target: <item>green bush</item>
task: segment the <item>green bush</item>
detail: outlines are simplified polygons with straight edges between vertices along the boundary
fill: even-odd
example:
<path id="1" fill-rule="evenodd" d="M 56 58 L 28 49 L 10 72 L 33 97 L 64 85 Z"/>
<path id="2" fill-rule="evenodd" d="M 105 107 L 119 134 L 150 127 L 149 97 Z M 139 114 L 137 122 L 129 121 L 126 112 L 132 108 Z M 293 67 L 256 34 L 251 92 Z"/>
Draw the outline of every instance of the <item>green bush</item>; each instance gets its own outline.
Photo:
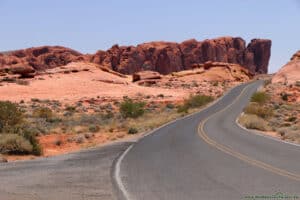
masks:
<path id="1" fill-rule="evenodd" d="M 256 92 L 252 95 L 251 100 L 251 102 L 255 102 L 261 104 L 265 104 L 270 98 L 270 97 L 267 93 L 263 92 Z"/>
<path id="2" fill-rule="evenodd" d="M 47 107 L 40 107 L 42 108 L 38 108 L 33 111 L 33 116 L 39 118 L 49 119 L 53 117 L 53 113 L 51 109 Z"/>
<path id="3" fill-rule="evenodd" d="M 195 108 L 203 106 L 212 101 L 213 101 L 213 97 L 204 95 L 193 95 L 195 96 L 190 96 L 188 100 L 185 102 L 188 106 L 190 108 Z"/>
<path id="4" fill-rule="evenodd" d="M 6 129 L 9 129 L 23 122 L 23 113 L 17 104 L 9 102 L 10 101 L 0 101 L 0 132 L 3 132 L 5 128 Z"/>
<path id="5" fill-rule="evenodd" d="M 255 103 L 250 103 L 244 110 L 245 113 L 248 114 L 253 114 L 258 116 L 262 118 L 268 118 L 272 116 L 273 114 L 273 110 L 270 108 L 263 106 L 260 105 Z"/>
<path id="6" fill-rule="evenodd" d="M 184 104 L 178 107 L 177 110 L 179 113 L 183 112 L 187 113 L 189 108 L 195 108 L 203 106 L 207 104 L 212 101 L 213 101 L 213 97 L 204 95 L 193 95 L 195 96 L 190 96 L 189 99 L 185 100 Z"/>
<path id="7" fill-rule="evenodd" d="M 136 128 L 132 127 L 131 126 L 128 130 L 128 134 L 134 134 L 138 133 L 138 130 Z"/>
<path id="8" fill-rule="evenodd" d="M 174 104 L 168 103 L 166 106 L 166 108 L 170 109 L 174 109 L 175 108 Z"/>
<path id="9" fill-rule="evenodd" d="M 32 146 L 32 151 L 29 153 L 31 153 L 38 156 L 42 154 L 42 149 L 40 145 L 39 144 L 38 140 L 36 138 L 36 133 L 33 131 L 28 130 L 30 129 L 25 129 L 23 132 L 23 137 L 29 141 Z"/>
<path id="10" fill-rule="evenodd" d="M 72 106 L 68 106 L 64 109 L 67 111 L 71 112 L 75 112 L 76 111 L 76 107 Z"/>
<path id="11" fill-rule="evenodd" d="M 33 147 L 27 139 L 19 135 L 15 134 L 3 134 L 1 135 L 0 136 L 0 153 L 11 154 L 28 154 L 32 152 L 33 151 Z"/>
<path id="12" fill-rule="evenodd" d="M 177 112 L 180 113 L 188 113 L 189 108 L 188 104 L 184 104 L 177 107 Z"/>
<path id="13" fill-rule="evenodd" d="M 98 132 L 100 130 L 99 126 L 95 125 L 90 125 L 89 127 L 89 131 L 93 133 Z"/>
<path id="14" fill-rule="evenodd" d="M 127 118 L 136 118 L 143 115 L 145 111 L 144 109 L 145 105 L 145 103 L 143 102 L 135 102 L 131 99 L 126 98 L 120 105 L 120 112 L 122 116 L 122 117 Z"/>

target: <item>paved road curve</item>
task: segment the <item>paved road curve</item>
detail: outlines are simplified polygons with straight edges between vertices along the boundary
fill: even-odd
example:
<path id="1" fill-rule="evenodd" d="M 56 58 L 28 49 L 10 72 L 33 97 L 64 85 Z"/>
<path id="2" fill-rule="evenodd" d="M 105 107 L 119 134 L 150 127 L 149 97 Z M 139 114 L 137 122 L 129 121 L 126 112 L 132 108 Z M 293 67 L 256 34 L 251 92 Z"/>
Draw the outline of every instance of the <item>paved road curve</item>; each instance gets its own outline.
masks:
<path id="1" fill-rule="evenodd" d="M 120 199 L 145 200 L 194 200 L 202 199 L 206 200 L 213 199 L 248 199 L 249 195 L 273 195 L 277 194 L 296 195 L 300 200 L 300 146 L 292 145 L 250 133 L 238 126 L 235 122 L 236 118 L 248 102 L 251 95 L 262 84 L 261 80 L 253 83 L 238 86 L 232 90 L 214 105 L 203 111 L 168 125 L 147 136 L 134 145 L 127 153 L 122 156 L 117 167 L 116 179 L 121 189 Z"/>
<path id="2" fill-rule="evenodd" d="M 111 200 L 115 199 L 113 192 L 112 182 L 110 173 L 113 162 L 118 156 L 122 152 L 132 143 L 122 142 L 124 143 L 115 143 L 115 144 L 74 153 L 48 158 L 39 159 L 31 161 L 24 161 L 0 164 L 0 200 Z"/>

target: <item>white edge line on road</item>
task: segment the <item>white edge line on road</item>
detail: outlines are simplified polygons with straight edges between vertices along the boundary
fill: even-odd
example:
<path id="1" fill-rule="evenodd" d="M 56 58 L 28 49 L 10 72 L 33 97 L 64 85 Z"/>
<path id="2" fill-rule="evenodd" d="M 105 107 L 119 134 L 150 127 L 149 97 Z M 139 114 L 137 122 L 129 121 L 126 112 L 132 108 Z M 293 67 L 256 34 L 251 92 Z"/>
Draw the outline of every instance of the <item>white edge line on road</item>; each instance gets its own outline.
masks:
<path id="1" fill-rule="evenodd" d="M 124 158 L 132 148 L 133 148 L 134 144 L 132 144 L 125 150 L 117 160 L 114 169 L 114 176 L 117 186 L 125 199 L 127 200 L 131 200 L 133 199 L 129 193 L 126 189 L 121 177 L 121 164 Z M 245 83 L 235 86 L 227 91 L 219 98 L 212 102 L 202 109 L 196 112 L 186 115 L 186 116 L 175 119 L 167 123 L 162 125 L 159 127 L 140 137 L 135 143 L 144 138 L 152 134 L 158 130 L 167 126 L 180 120 L 182 120 L 197 114 L 208 109 L 212 106 L 216 104 L 234 89 L 237 87 L 238 87 L 245 84 L 251 84 L 252 82 L 253 81 L 246 83 Z"/>
<path id="2" fill-rule="evenodd" d="M 130 150 L 133 148 L 134 144 L 132 144 L 124 151 L 118 159 L 116 163 L 114 174 L 115 174 L 114 178 L 115 178 L 117 185 L 122 193 L 125 199 L 128 200 L 132 200 L 132 198 L 129 193 L 126 189 L 122 181 L 120 173 L 121 173 L 120 166 L 121 168 L 121 163 Z M 190 117 L 208 109 L 220 101 L 235 88 L 239 86 L 244 85 L 245 83 L 239 85 L 232 88 L 226 92 L 219 98 L 199 111 L 190 114 L 180 118 L 174 120 L 162 125 L 159 127 L 140 137 L 137 141 L 137 142 L 142 139 L 152 134 L 158 130 L 178 121 Z M 270 136 L 265 135 L 254 130 L 251 130 L 247 129 L 239 124 L 238 121 L 239 115 L 236 119 L 235 123 L 242 129 L 246 130 L 249 134 L 253 133 L 259 136 L 260 136 L 274 140 L 278 142 L 284 143 L 295 146 L 300 147 L 300 145 L 281 140 Z M 247 83 L 246 84 L 250 84 L 254 82 L 252 81 L 251 81 Z"/>
<path id="3" fill-rule="evenodd" d="M 263 137 L 283 143 L 295 146 L 300 147 L 300 144 L 293 143 L 291 142 L 285 141 L 281 139 L 276 138 L 271 136 L 266 135 L 263 133 L 257 130 L 252 129 L 248 129 L 240 124 L 238 121 L 238 120 L 241 116 L 242 115 L 245 113 L 243 112 L 238 115 L 235 121 L 235 122 L 238 126 L 239 127 L 247 132 L 247 133 L 252 134 L 253 134 Z M 262 88 L 262 84 L 261 86 L 257 88 L 257 91 L 261 89 Z"/>
<path id="4" fill-rule="evenodd" d="M 266 135 L 263 133 L 259 131 L 252 129 L 248 129 L 240 124 L 238 121 L 238 120 L 240 116 L 240 115 L 236 118 L 235 122 L 237 125 L 239 127 L 247 132 L 247 133 L 252 134 L 253 134 L 263 137 L 279 142 L 295 146 L 300 147 L 300 144 L 298 144 L 286 141 L 270 136 Z M 242 112 L 241 114 L 243 114 Z"/>
<path id="5" fill-rule="evenodd" d="M 132 199 L 126 189 L 121 179 L 120 172 L 120 166 L 122 161 L 126 155 L 130 150 L 133 146 L 133 144 L 129 146 L 121 155 L 118 159 L 116 163 L 115 170 L 114 175 L 115 173 L 115 180 L 119 189 L 126 200 L 130 200 Z"/>

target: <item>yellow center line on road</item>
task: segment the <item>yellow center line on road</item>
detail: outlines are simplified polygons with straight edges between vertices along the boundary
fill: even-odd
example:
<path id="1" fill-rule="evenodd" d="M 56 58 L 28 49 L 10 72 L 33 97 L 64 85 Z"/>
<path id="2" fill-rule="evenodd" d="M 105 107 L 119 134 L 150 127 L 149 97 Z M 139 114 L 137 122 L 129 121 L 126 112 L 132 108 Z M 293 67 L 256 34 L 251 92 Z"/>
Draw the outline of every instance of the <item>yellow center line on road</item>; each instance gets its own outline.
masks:
<path id="1" fill-rule="evenodd" d="M 261 161 L 256 160 L 238 152 L 228 147 L 223 145 L 208 137 L 204 130 L 204 126 L 207 121 L 212 117 L 219 113 L 223 112 L 240 99 L 242 95 L 250 85 L 247 85 L 242 91 L 234 101 L 221 110 L 211 115 L 204 120 L 199 123 L 198 129 L 198 133 L 201 138 L 208 144 L 223 152 L 241 160 L 245 162 L 258 167 L 282 176 L 298 181 L 300 181 L 300 175 L 281 169 L 268 164 Z"/>

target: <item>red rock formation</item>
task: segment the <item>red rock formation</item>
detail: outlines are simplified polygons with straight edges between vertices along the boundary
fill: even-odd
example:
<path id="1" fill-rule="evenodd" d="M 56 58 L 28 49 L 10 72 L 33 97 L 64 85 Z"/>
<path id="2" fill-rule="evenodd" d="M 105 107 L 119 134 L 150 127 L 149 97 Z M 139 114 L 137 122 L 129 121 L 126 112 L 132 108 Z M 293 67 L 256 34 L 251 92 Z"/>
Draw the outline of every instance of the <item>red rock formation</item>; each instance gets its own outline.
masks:
<path id="1" fill-rule="evenodd" d="M 107 51 L 99 51 L 91 57 L 91 61 L 108 67 L 116 71 L 126 74 L 131 74 L 137 71 L 146 70 L 158 71 L 163 74 L 167 74 L 171 72 L 194 68 L 194 64 L 204 63 L 208 61 L 213 61 L 239 64 L 246 67 L 253 73 L 267 73 L 267 69 L 270 56 L 271 42 L 270 40 L 255 39 L 246 47 L 244 40 L 240 38 L 226 37 L 225 37 L 199 42 L 194 39 L 185 41 L 180 44 L 168 42 L 153 42 L 141 44 L 137 46 L 121 46 L 115 45 Z"/>
<path id="2" fill-rule="evenodd" d="M 271 42 L 270 40 L 262 39 L 253 39 L 249 44 L 244 54 L 245 57 L 243 65 L 247 67 L 251 72 L 262 73 L 267 73 L 268 69 L 269 59 L 271 55 L 271 50 L 270 52 L 271 46 Z"/>
<path id="3" fill-rule="evenodd" d="M 246 48 L 244 39 L 239 38 L 227 37 L 217 38 L 218 39 L 206 40 L 200 42 L 193 39 L 185 41 L 179 44 L 170 42 L 153 42 L 145 43 L 135 46 L 121 46 L 115 45 L 105 52 L 101 50 L 94 54 L 88 55 L 84 55 L 71 49 L 57 46 L 47 46 L 32 48 L 4 53 L 0 55 L 0 69 L 11 68 L 15 67 L 38 70 L 42 70 L 65 65 L 71 62 L 88 61 L 95 63 L 112 70 L 125 74 L 132 74 L 139 71 L 147 70 L 156 71 L 162 74 L 167 74 L 173 72 L 192 68 L 198 64 L 202 64 L 208 61 L 217 62 L 235 63 L 245 67 L 253 73 L 267 73 L 267 69 L 270 56 L 271 40 L 254 39 Z"/>
<path id="4" fill-rule="evenodd" d="M 142 80 L 146 80 L 161 79 L 161 75 L 157 72 L 153 71 L 139 71 L 141 72 L 137 72 L 132 75 L 132 81 L 134 82 Z"/>
<path id="5" fill-rule="evenodd" d="M 276 73 L 272 79 L 272 83 L 282 83 L 287 85 L 291 85 L 295 84 L 299 86 L 300 84 L 300 51 L 298 51 L 298 52 L 294 54 L 289 62 L 285 65 Z"/>
<path id="6" fill-rule="evenodd" d="M 42 47 L 28 48 L 28 49 L 13 51 L 5 53 L 0 55 L 0 66 L 3 68 L 23 67 L 24 68 L 32 68 L 36 70 L 41 70 L 65 65 L 73 61 L 82 61 L 86 58 L 80 53 L 75 51 L 64 47 L 56 46 L 44 46 Z"/>

